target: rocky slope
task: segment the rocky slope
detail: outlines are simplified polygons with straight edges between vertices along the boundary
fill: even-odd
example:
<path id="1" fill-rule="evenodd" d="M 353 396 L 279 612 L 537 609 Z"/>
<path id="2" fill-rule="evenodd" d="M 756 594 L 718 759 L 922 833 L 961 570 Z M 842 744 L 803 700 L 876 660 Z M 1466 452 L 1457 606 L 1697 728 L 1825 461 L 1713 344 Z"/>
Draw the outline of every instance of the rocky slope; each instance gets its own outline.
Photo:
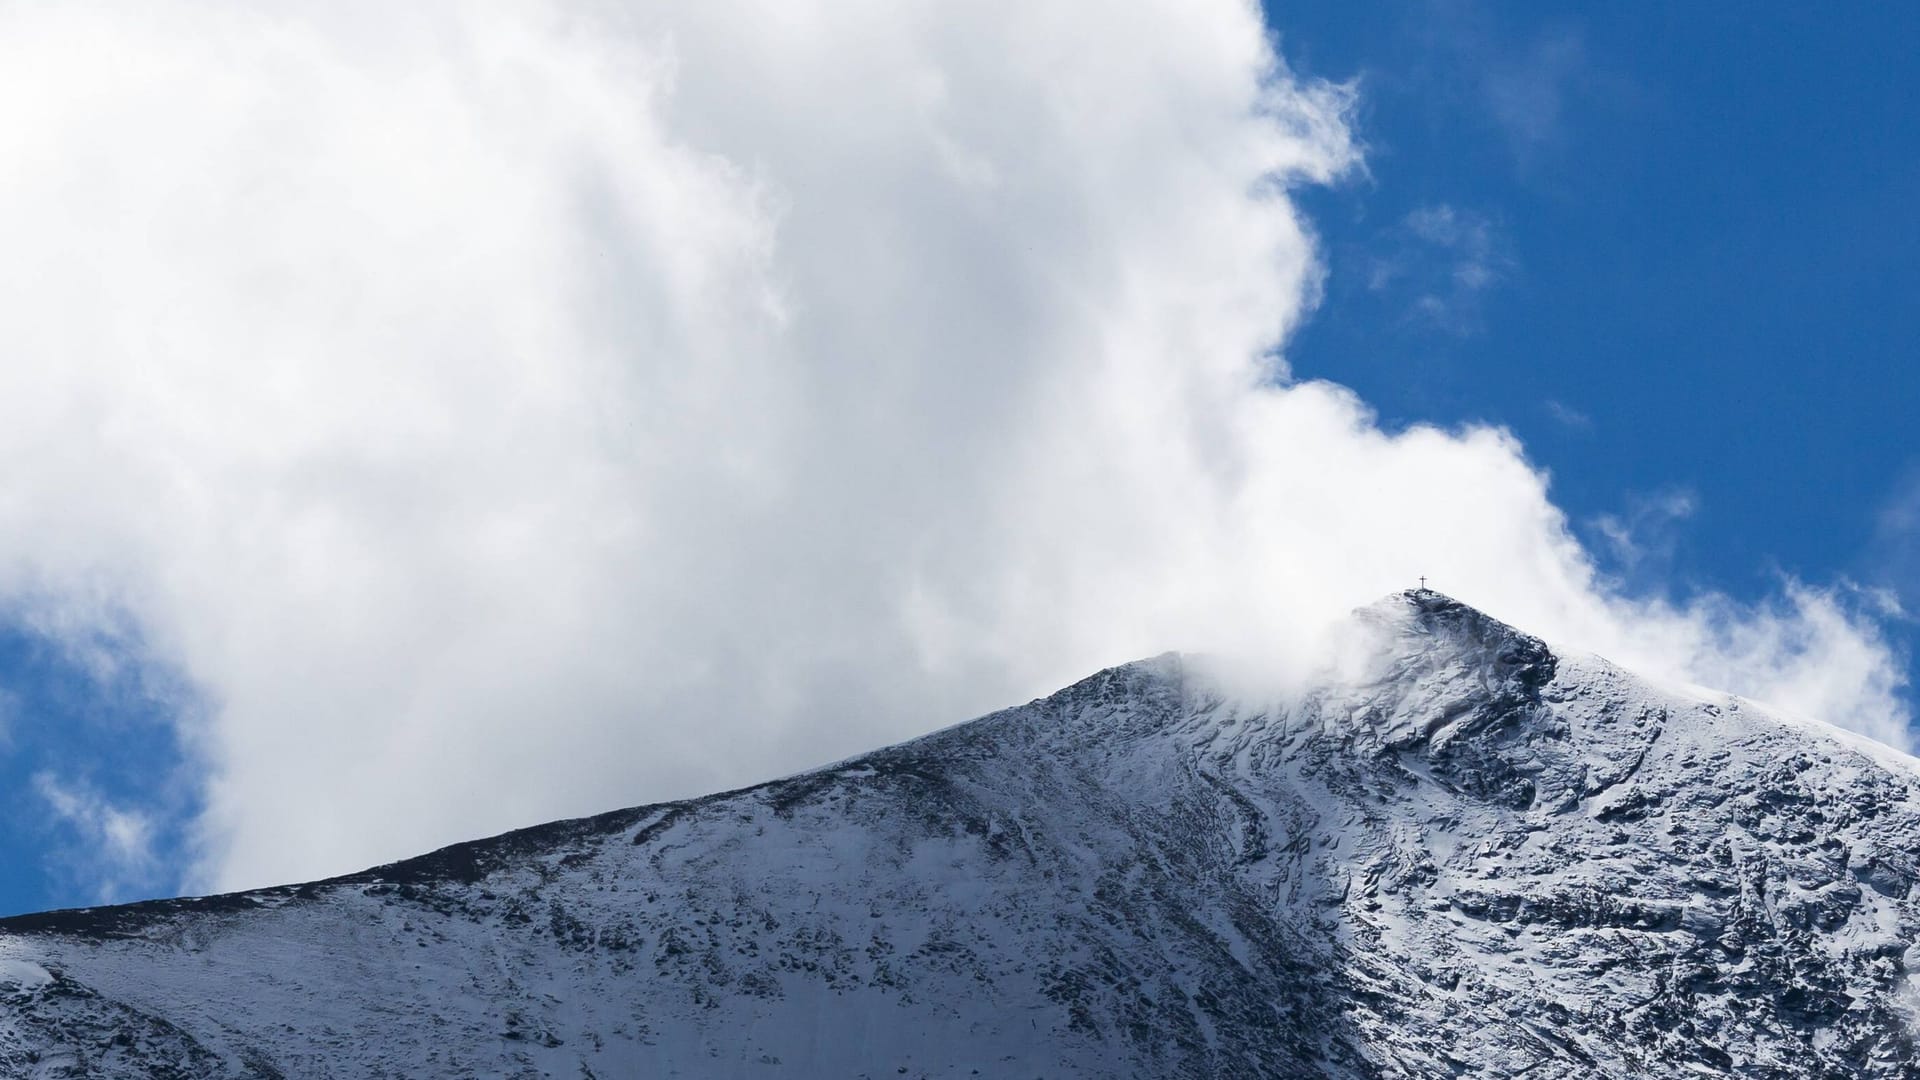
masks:
<path id="1" fill-rule="evenodd" d="M 1051 697 L 840 764 L 746 790 L 533 828 L 340 879 L 236 895 L 27 916 L 0 922 L 0 1075 L 26 1077 L 1630 1077 L 1920 1077 L 1914 1025 L 1920 998 L 1920 769 L 1912 759 L 1822 725 L 1782 720 L 1730 697 L 1653 687 L 1593 657 L 1567 655 L 1438 594 L 1410 592 L 1359 613 L 1378 649 L 1361 673 L 1265 703 L 1227 692 L 1203 665 L 1170 655 L 1105 671 Z"/>

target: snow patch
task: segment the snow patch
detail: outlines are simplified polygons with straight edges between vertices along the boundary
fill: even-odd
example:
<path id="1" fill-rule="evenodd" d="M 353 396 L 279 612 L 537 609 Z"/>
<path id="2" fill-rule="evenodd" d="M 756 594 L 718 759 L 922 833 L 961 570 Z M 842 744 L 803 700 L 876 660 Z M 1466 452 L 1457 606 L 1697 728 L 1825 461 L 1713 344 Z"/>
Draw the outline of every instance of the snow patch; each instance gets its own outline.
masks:
<path id="1" fill-rule="evenodd" d="M 48 985 L 54 981 L 52 974 L 43 967 L 30 961 L 11 958 L 0 958 L 0 985 L 13 985 L 28 989 L 35 989 Z"/>

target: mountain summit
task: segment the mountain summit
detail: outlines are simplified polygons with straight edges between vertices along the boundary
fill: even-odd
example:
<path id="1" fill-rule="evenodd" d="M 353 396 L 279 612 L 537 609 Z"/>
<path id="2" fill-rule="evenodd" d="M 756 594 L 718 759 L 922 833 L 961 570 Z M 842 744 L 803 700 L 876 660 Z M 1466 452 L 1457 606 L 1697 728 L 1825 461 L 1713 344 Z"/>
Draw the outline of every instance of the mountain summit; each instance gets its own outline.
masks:
<path id="1" fill-rule="evenodd" d="M 1920 998 L 1920 762 L 1825 725 L 1782 719 L 1736 698 L 1657 687 L 1594 657 L 1562 652 L 1456 601 L 1418 589 L 1357 612 L 1353 671 L 1265 701 L 1229 691 L 1210 665 L 1171 654 L 1105 671 L 1044 699 L 839 764 L 740 791 L 539 826 L 330 881 L 215 897 L 51 913 L 0 921 L 0 1073 L 23 1077 L 1510 1077 L 1920 1077 L 1914 1025 Z"/>

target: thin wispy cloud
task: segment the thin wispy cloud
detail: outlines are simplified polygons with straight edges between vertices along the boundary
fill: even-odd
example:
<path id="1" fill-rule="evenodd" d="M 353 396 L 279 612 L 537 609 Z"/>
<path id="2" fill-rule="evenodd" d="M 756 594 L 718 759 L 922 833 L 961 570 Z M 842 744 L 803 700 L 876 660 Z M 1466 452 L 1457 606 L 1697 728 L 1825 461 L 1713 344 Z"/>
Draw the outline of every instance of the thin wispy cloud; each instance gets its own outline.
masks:
<path id="1" fill-rule="evenodd" d="M 1373 292 L 1401 299 L 1412 322 L 1458 336 L 1470 336 L 1483 326 L 1481 310 L 1484 294 L 1512 276 L 1517 265 L 1499 227 L 1487 216 L 1445 203 L 1416 207 L 1383 241 L 1384 252 L 1373 257 L 1367 272 L 1367 287 Z"/>
<path id="2" fill-rule="evenodd" d="M 1577 21 L 1519 20 L 1527 28 L 1519 31 L 1480 0 L 1431 0 L 1404 28 L 1421 46 L 1419 63 L 1404 74 L 1410 93 L 1418 93 L 1446 112 L 1467 118 L 1498 139 L 1515 174 L 1530 181 L 1566 161 L 1581 112 L 1596 105 L 1617 105 L 1638 99 L 1630 82 L 1592 51 L 1585 28 Z"/>
<path id="3" fill-rule="evenodd" d="M 151 813 L 115 803 L 92 786 L 44 771 L 33 775 L 33 790 L 57 827 L 68 835 L 68 840 L 57 846 L 59 869 L 91 892 L 97 902 L 112 902 L 142 893 L 164 879 L 155 846 L 158 829 Z"/>
<path id="4" fill-rule="evenodd" d="M 1882 500 L 1874 517 L 1873 532 L 1858 568 L 1863 579 L 1886 593 L 1892 607 L 1909 617 L 1920 611 L 1920 463 L 1903 470 Z"/>
<path id="5" fill-rule="evenodd" d="M 1597 515 L 1590 524 L 1593 532 L 1599 539 L 1599 547 L 1610 570 L 1641 588 L 1652 588 L 1673 580 L 1671 575 L 1684 524 L 1696 514 L 1699 506 L 1698 494 L 1688 489 L 1677 487 L 1629 495 L 1625 508 L 1616 513 Z"/>
<path id="6" fill-rule="evenodd" d="M 1583 36 L 1577 31 L 1563 28 L 1546 32 L 1515 52 L 1505 53 L 1491 49 L 1481 52 L 1484 62 L 1479 89 L 1489 117 L 1504 135 L 1517 162 L 1525 168 L 1539 155 L 1558 146 L 1565 137 L 1564 117 L 1570 97 L 1582 91 L 1588 76 L 1589 62 Z"/>
<path id="7" fill-rule="evenodd" d="M 1545 411 L 1559 426 L 1571 432 L 1583 434 L 1591 432 L 1594 426 L 1594 420 L 1588 414 L 1556 399 L 1550 399 L 1542 405 Z"/>
<path id="8" fill-rule="evenodd" d="M 1898 671 L 1872 622 L 1831 591 L 1797 587 L 1759 606 L 1621 592 L 1599 571 L 1512 434 L 1488 427 L 1383 431 L 1366 403 L 1340 386 L 1294 379 L 1277 355 L 1306 317 L 1323 271 L 1292 192 L 1355 168 L 1351 88 L 1289 76 L 1252 6 L 1230 1 L 1145 3 L 1073 17 L 1030 4 L 792 8 L 731 5 L 342 4 L 286 9 L 153 1 L 8 8 L 0 16 L 0 127 L 13 142 L 0 180 L 1 336 L 18 360 L 1 368 L 0 584 L 59 637 L 123 643 L 198 695 L 177 722 L 203 773 L 199 885 L 239 886 L 341 871 L 515 825 L 738 784 L 853 753 L 1048 691 L 1101 666 L 1171 648 L 1298 657 L 1344 612 L 1426 574 L 1494 614 L 1658 674 L 1729 687 L 1893 739 L 1905 738 Z M 1481 294 L 1501 277 L 1497 243 L 1462 208 L 1403 221 L 1404 240 L 1433 254 L 1442 300 Z"/>

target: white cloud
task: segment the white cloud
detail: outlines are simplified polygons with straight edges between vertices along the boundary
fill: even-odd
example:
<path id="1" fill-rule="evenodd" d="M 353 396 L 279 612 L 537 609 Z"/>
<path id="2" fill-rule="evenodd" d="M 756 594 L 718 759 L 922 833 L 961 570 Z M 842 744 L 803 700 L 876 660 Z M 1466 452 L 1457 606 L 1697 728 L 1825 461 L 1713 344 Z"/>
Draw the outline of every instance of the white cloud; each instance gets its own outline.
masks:
<path id="1" fill-rule="evenodd" d="M 1499 227 L 1485 215 L 1443 203 L 1417 207 L 1389 234 L 1390 253 L 1374 258 L 1368 272 L 1368 289 L 1378 293 L 1405 293 L 1411 317 L 1423 323 L 1463 336 L 1479 331 L 1482 294 L 1512 274 L 1515 264 Z"/>
<path id="2" fill-rule="evenodd" d="M 1522 53 L 1510 54 L 1491 51 L 1481 58 L 1481 92 L 1492 119 L 1507 137 L 1518 161 L 1525 166 L 1540 150 L 1559 140 L 1568 98 L 1584 88 L 1583 83 L 1591 76 L 1582 34 L 1565 28 L 1536 38 Z"/>
<path id="3" fill-rule="evenodd" d="M 1546 413 L 1567 431 L 1575 433 L 1587 433 L 1593 431 L 1594 421 L 1590 416 L 1576 408 L 1558 400 L 1549 399 L 1543 404 Z"/>
<path id="4" fill-rule="evenodd" d="M 1278 73 L 1254 8 L 1239 2 L 1147 2 L 1075 13 L 1054 4 L 241 4 L 12 6 L 0 14 L 0 342 L 0 586 L 73 641 L 136 640 L 203 690 L 182 731 L 209 771 L 201 841 L 209 884 L 240 885 L 340 871 L 490 830 L 740 783 L 858 751 L 1044 692 L 1099 666 L 1168 648 L 1269 650 L 1279 664 L 1345 610 L 1430 573 L 1436 585 L 1533 629 L 1667 673 L 1758 692 L 1886 736 L 1895 731 L 1894 667 L 1876 637 L 1833 596 L 1797 587 L 1758 612 L 1710 598 L 1685 609 L 1609 595 L 1513 438 L 1496 430 L 1382 432 L 1355 396 L 1328 383 L 1290 383 L 1271 351 L 1302 318 L 1320 271 L 1286 187 L 1351 166 L 1345 91 Z"/>
<path id="5" fill-rule="evenodd" d="M 1862 575 L 1882 591 L 1882 604 L 1892 613 L 1912 616 L 1911 608 L 1920 597 L 1920 462 L 1903 469 L 1883 499 L 1876 515 L 1873 534 L 1862 555 L 1859 568 Z"/>
<path id="6" fill-rule="evenodd" d="M 161 877 L 154 849 L 155 823 L 149 813 L 117 805 L 86 784 L 63 780 L 44 770 L 32 776 L 34 789 L 55 820 L 72 832 L 77 840 L 62 855 L 69 871 L 84 880 L 94 893 L 96 902 L 111 902 L 148 887 Z"/>
<path id="7" fill-rule="evenodd" d="M 1630 574 L 1648 567 L 1655 568 L 1662 579 L 1666 577 L 1679 542 L 1679 527 L 1697 512 L 1699 498 L 1690 489 L 1674 487 L 1647 493 L 1637 493 L 1630 496 L 1622 513 L 1598 515 L 1592 524 L 1602 543 L 1617 565 Z"/>

